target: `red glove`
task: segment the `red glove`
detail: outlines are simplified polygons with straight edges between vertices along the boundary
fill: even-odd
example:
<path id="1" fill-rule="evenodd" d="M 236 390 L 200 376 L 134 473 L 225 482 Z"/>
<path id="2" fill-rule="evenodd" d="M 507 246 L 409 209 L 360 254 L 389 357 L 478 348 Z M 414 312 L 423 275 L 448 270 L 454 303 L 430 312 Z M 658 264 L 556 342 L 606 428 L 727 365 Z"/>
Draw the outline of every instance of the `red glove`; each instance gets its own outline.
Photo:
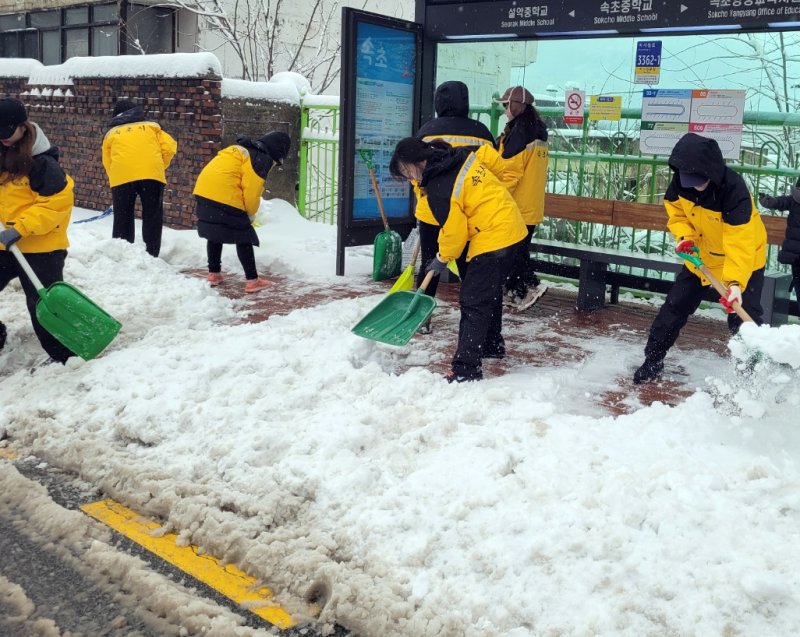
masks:
<path id="1" fill-rule="evenodd" d="M 679 253 L 694 254 L 695 243 L 691 240 L 686 239 L 679 242 L 676 246 L 676 252 Z"/>
<path id="2" fill-rule="evenodd" d="M 733 303 L 735 302 L 741 305 L 742 301 L 742 295 L 741 290 L 738 284 L 734 282 L 728 289 L 728 294 L 727 298 L 723 297 L 720 298 L 720 302 L 728 313 L 734 313 Z"/>

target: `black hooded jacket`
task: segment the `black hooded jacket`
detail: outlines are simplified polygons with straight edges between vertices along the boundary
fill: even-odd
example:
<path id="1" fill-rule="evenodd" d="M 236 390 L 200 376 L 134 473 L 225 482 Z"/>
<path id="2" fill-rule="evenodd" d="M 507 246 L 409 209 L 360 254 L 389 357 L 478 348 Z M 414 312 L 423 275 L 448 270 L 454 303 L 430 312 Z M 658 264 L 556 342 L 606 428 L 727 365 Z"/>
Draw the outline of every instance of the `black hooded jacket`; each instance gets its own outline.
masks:
<path id="1" fill-rule="evenodd" d="M 798 179 L 791 195 L 777 197 L 776 202 L 772 209 L 784 211 L 789 211 L 785 237 L 778 255 L 778 262 L 793 265 L 793 273 L 795 277 L 800 276 L 800 177 Z"/>
<path id="2" fill-rule="evenodd" d="M 736 283 L 745 289 L 753 272 L 764 267 L 766 260 L 767 233 L 744 180 L 739 174 L 727 167 L 716 140 L 688 132 L 675 144 L 668 163 L 674 174 L 664 198 L 664 204 L 668 214 L 668 228 L 677 240 L 690 239 L 699 249 L 701 258 L 707 268 L 726 286 Z M 704 190 L 682 187 L 678 172 L 687 172 L 704 176 L 710 182 Z M 690 263 L 685 266 L 707 284 L 705 277 Z"/>
<path id="3" fill-rule="evenodd" d="M 751 195 L 743 178 L 737 173 L 726 166 L 721 150 L 715 140 L 692 133 L 687 133 L 676 144 L 669 159 L 669 165 L 673 172 L 672 180 L 665 194 L 665 200 L 675 202 L 680 197 L 688 200 L 709 210 L 721 213 L 723 222 L 733 226 L 745 224 L 750 221 L 753 210 Z M 692 188 L 684 188 L 681 184 L 679 176 L 680 171 L 703 175 L 712 183 L 702 192 Z"/>
<path id="4" fill-rule="evenodd" d="M 537 140 L 548 141 L 548 133 L 545 122 L 541 119 L 531 105 L 527 105 L 525 110 L 507 124 L 503 132 L 498 139 L 498 147 L 502 152 L 502 158 L 507 159 L 513 157 L 525 150 L 530 143 Z"/>
<path id="5" fill-rule="evenodd" d="M 478 146 L 485 143 L 494 144 L 494 139 L 488 128 L 482 123 L 477 120 L 469 118 L 469 106 L 468 87 L 461 81 L 447 81 L 438 86 L 435 93 L 434 102 L 437 117 L 423 124 L 417 132 L 416 137 L 428 141 L 435 139 L 441 139 L 455 146 Z"/>
<path id="6" fill-rule="evenodd" d="M 118 126 L 144 121 L 154 121 L 147 118 L 143 109 L 141 106 L 136 106 L 117 115 L 112 118 L 107 125 L 108 130 Z"/>

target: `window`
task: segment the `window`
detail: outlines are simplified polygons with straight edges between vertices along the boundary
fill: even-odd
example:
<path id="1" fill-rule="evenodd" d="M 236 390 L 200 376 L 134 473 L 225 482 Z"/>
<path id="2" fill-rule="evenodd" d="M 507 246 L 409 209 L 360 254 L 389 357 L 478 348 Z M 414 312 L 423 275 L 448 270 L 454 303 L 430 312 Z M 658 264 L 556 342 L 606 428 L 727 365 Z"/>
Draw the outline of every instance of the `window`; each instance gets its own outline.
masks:
<path id="1" fill-rule="evenodd" d="M 120 32 L 118 2 L 107 2 L 102 4 L 87 4 L 55 10 L 43 10 L 5 15 L 0 15 L 0 57 L 26 57 L 38 59 L 46 65 L 58 64 L 73 56 L 115 56 L 121 51 Z M 131 52 L 168 53 L 175 51 L 175 9 L 129 4 L 127 26 L 128 30 L 127 50 Z"/>

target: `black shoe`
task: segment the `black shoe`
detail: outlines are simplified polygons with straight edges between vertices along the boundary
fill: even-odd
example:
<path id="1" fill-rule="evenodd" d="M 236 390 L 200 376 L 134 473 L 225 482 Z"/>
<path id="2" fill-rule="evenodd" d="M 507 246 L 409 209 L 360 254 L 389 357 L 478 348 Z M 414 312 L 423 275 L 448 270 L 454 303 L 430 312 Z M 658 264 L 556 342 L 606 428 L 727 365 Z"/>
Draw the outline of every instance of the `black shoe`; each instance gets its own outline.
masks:
<path id="1" fill-rule="evenodd" d="M 634 384 L 642 384 L 651 382 L 660 376 L 663 370 L 664 365 L 662 360 L 656 360 L 646 359 L 644 363 L 635 371 L 633 378 Z"/>
<path id="2" fill-rule="evenodd" d="M 417 333 L 425 335 L 431 334 L 432 330 L 430 317 L 426 322 L 421 325 L 417 330 Z"/>
<path id="3" fill-rule="evenodd" d="M 443 377 L 450 383 L 456 382 L 457 383 L 477 381 L 482 380 L 483 377 L 481 371 L 474 374 L 465 375 L 463 374 L 458 374 L 452 370 Z"/>
<path id="4" fill-rule="evenodd" d="M 2 350 L 5 344 L 7 336 L 7 331 L 6 327 L 4 323 L 0 322 L 0 350 Z"/>

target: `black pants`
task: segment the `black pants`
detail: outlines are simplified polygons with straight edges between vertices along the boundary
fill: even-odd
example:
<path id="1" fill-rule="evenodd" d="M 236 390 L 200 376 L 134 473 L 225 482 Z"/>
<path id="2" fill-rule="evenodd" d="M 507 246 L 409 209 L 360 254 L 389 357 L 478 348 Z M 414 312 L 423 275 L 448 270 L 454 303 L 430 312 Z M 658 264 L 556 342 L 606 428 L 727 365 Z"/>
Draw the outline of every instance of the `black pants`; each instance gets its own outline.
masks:
<path id="1" fill-rule="evenodd" d="M 440 226 L 434 225 L 419 221 L 418 224 L 422 265 L 417 275 L 416 286 L 420 286 L 425 276 L 427 266 L 436 255 L 438 251 L 438 238 L 440 230 Z M 460 277 L 463 281 L 468 266 L 466 259 L 469 243 L 467 243 L 460 257 L 455 260 L 459 271 Z M 439 277 L 434 277 L 426 289 L 425 293 L 429 296 L 435 297 L 438 287 Z"/>
<path id="2" fill-rule="evenodd" d="M 452 370 L 459 375 L 469 377 L 479 377 L 481 373 L 481 359 L 487 354 L 504 350 L 504 341 L 501 333 L 502 325 L 502 288 L 512 266 L 515 253 L 519 248 L 519 243 L 509 247 L 476 256 L 471 261 L 461 285 L 460 297 L 461 313 L 458 344 L 452 363 Z"/>
<path id="3" fill-rule="evenodd" d="M 665 356 L 668 350 L 673 346 L 690 315 L 694 313 L 708 293 L 710 288 L 702 286 L 700 279 L 686 268 L 682 268 L 668 294 L 665 301 L 651 327 L 648 341 L 645 348 L 645 354 L 648 359 L 661 361 Z M 764 268 L 753 272 L 745 290 L 742 295 L 742 307 L 753 319 L 756 323 L 761 324 L 763 312 L 760 300 L 764 281 Z M 736 334 L 742 323 L 742 319 L 733 312 L 727 319 L 730 332 Z"/>
<path id="4" fill-rule="evenodd" d="M 142 233 L 147 252 L 156 258 L 160 251 L 161 244 L 163 217 L 163 200 L 164 184 L 155 180 L 138 180 L 120 185 L 112 188 L 113 220 L 112 237 L 126 240 L 132 244 L 135 239 L 135 203 L 137 195 L 140 199 L 142 211 Z"/>
<path id="5" fill-rule="evenodd" d="M 39 299 L 37 291 L 32 283 L 24 273 L 13 255 L 7 251 L 0 251 L 0 292 L 4 289 L 11 280 L 19 278 L 26 297 L 26 303 L 34 331 L 42 347 L 49 356 L 55 360 L 62 363 L 75 354 L 65 347 L 40 325 L 36 317 L 36 306 Z M 63 269 L 67 253 L 66 249 L 43 253 L 28 253 L 24 255 L 34 272 L 41 281 L 45 288 L 55 282 L 63 280 Z"/>
<path id="6" fill-rule="evenodd" d="M 244 271 L 246 279 L 251 280 L 258 278 L 253 245 L 248 243 L 243 244 L 236 244 L 237 255 Z M 221 257 L 223 244 L 207 240 L 207 246 L 208 268 L 210 273 L 217 273 L 221 272 Z"/>
<path id="7" fill-rule="evenodd" d="M 505 283 L 505 289 L 520 298 L 524 297 L 530 287 L 537 287 L 541 282 L 533 268 L 533 261 L 530 255 L 530 247 L 532 240 L 533 234 L 537 226 L 530 224 L 527 228 L 527 235 L 521 244 L 513 261 L 511 272 Z"/>

